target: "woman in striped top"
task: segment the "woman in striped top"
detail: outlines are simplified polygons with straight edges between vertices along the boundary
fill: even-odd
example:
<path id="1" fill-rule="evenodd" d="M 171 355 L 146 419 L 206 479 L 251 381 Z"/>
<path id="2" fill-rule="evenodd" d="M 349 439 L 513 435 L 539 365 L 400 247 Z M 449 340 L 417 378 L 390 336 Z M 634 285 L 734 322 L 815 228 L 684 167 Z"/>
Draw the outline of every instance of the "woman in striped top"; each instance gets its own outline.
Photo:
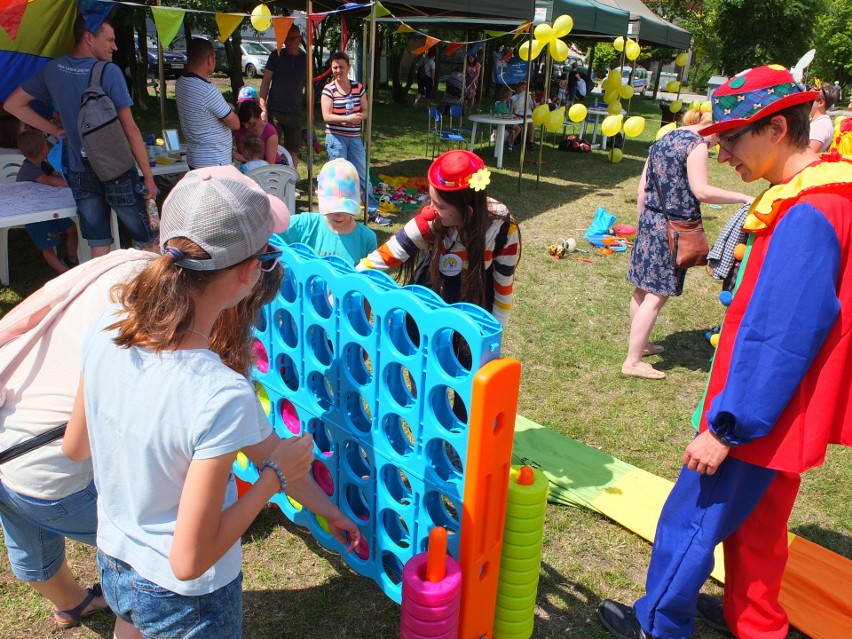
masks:
<path id="1" fill-rule="evenodd" d="M 326 143 L 329 161 L 339 158 L 348 160 L 355 166 L 359 176 L 361 193 L 368 192 L 369 196 L 368 207 L 371 218 L 375 218 L 378 202 L 372 194 L 372 187 L 367 192 L 368 180 L 368 172 L 366 162 L 366 154 L 361 137 L 361 123 L 368 118 L 368 107 L 364 87 L 361 83 L 349 81 L 350 60 L 345 52 L 335 52 L 330 57 L 331 69 L 333 80 L 323 88 L 321 99 L 322 114 L 326 125 Z"/>
<path id="2" fill-rule="evenodd" d="M 358 269 L 388 269 L 402 265 L 402 284 L 420 284 L 435 290 L 447 303 L 470 302 L 486 309 L 506 327 L 512 305 L 514 271 L 520 257 L 520 231 L 504 204 L 487 197 L 486 187 L 490 181 L 490 173 L 476 154 L 464 150 L 453 150 L 438 156 L 428 171 L 430 202 L 395 235 L 359 263 Z"/>

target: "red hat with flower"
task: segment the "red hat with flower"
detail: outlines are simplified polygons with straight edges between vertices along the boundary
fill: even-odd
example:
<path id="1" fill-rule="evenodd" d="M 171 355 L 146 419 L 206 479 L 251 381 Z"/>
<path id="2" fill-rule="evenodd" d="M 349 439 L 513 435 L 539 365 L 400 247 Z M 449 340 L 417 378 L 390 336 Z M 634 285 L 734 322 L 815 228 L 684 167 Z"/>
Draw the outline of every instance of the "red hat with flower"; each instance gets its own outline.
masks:
<path id="1" fill-rule="evenodd" d="M 806 90 L 799 85 L 788 70 L 779 65 L 769 65 L 746 70 L 736 75 L 721 86 L 712 94 L 711 101 L 714 124 L 701 130 L 698 134 L 705 136 L 743 126 L 772 115 L 791 106 L 814 101 L 819 92 Z"/>
<path id="2" fill-rule="evenodd" d="M 484 190 L 490 182 L 490 171 L 486 169 L 483 160 L 475 153 L 465 150 L 452 150 L 439 155 L 433 162 L 428 171 L 428 178 L 430 185 L 439 190 L 448 191 L 455 191 L 470 188 L 476 191 Z"/>

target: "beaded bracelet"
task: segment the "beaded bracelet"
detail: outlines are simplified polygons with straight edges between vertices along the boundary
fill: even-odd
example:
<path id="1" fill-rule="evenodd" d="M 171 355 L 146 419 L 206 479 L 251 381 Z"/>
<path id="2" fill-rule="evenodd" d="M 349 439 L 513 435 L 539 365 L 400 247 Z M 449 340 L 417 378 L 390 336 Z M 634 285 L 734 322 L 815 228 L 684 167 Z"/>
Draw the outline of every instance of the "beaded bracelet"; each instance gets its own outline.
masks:
<path id="1" fill-rule="evenodd" d="M 287 484 L 286 478 L 284 473 L 278 465 L 278 464 L 270 460 L 265 460 L 262 464 L 260 468 L 261 475 L 266 468 L 270 468 L 277 474 L 280 484 L 280 493 L 285 493 Z"/>

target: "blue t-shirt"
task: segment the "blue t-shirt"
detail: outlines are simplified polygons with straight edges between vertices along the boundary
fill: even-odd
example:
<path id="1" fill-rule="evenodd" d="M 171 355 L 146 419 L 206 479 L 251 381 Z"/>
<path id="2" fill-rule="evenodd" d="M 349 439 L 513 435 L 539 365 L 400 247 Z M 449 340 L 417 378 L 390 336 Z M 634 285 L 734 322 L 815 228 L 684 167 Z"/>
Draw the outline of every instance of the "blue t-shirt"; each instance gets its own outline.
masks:
<path id="1" fill-rule="evenodd" d="M 90 72 L 96 61 L 94 58 L 81 58 L 70 56 L 64 56 L 48 62 L 32 77 L 22 84 L 23 90 L 46 104 L 52 104 L 59 113 L 67 136 L 69 169 L 80 172 L 86 171 L 81 154 L 81 144 L 77 128 L 77 124 L 82 93 L 88 87 Z M 102 87 L 113 102 L 117 111 L 128 108 L 133 104 L 121 69 L 116 64 L 107 64 L 103 75 Z"/>
<path id="2" fill-rule="evenodd" d="M 290 217 L 290 227 L 280 235 L 287 244 L 302 243 L 312 247 L 319 256 L 337 256 L 353 266 L 377 248 L 377 242 L 375 232 L 360 223 L 356 223 L 356 229 L 347 234 L 338 234 L 328 227 L 323 215 L 316 213 L 304 213 Z"/>

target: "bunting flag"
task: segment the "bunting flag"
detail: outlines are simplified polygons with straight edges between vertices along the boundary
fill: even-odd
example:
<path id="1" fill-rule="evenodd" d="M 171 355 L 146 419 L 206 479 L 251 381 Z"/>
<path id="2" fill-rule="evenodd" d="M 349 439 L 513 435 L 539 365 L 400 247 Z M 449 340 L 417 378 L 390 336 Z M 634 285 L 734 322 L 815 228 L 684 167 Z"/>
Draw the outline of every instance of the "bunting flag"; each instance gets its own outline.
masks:
<path id="1" fill-rule="evenodd" d="M 183 9 L 177 8 L 168 8 L 151 6 L 151 9 L 153 18 L 157 31 L 160 43 L 163 48 L 168 48 L 182 25 L 185 13 Z"/>
<path id="2" fill-rule="evenodd" d="M 9 36 L 12 40 L 16 40 L 19 27 L 29 0 L 6 0 L 6 5 L 0 9 L 0 26 Z"/>
<path id="3" fill-rule="evenodd" d="M 514 38 L 512 39 L 516 39 L 519 37 L 526 35 L 529 31 L 531 27 L 531 23 L 532 22 L 528 21 L 518 27 L 515 31 Z"/>
<path id="4" fill-rule="evenodd" d="M 113 8 L 112 4 L 105 2 L 101 2 L 98 0 L 77 0 L 78 8 L 86 24 L 86 28 L 91 32 L 96 32 Z"/>
<path id="5" fill-rule="evenodd" d="M 502 37 L 512 32 L 508 31 L 488 30 L 487 31 L 486 29 L 485 33 L 490 36 L 494 38 Z"/>
<path id="6" fill-rule="evenodd" d="M 513 57 L 514 53 L 514 48 L 510 48 L 508 51 L 501 59 L 502 62 L 507 62 Z"/>
<path id="7" fill-rule="evenodd" d="M 424 45 L 410 52 L 414 55 L 421 55 L 427 51 L 440 41 L 440 39 L 430 36 L 426 36 L 426 41 Z"/>
<path id="8" fill-rule="evenodd" d="M 277 51 L 281 51 L 284 46 L 285 40 L 289 32 L 294 21 L 294 18 L 289 16 L 277 16 L 272 18 L 272 23 L 276 41 Z"/>
<path id="9" fill-rule="evenodd" d="M 17 22 L 17 28 L 7 30 L 7 22 L 0 31 L 0 68 L 4 69 L 0 77 L 0 102 L 4 101 L 12 91 L 33 75 L 49 60 L 70 52 L 74 47 L 73 25 L 79 11 L 75 0 L 30 0 L 24 7 L 24 13 Z M 4 1 L 0 1 L 3 9 L 0 13 L 0 22 L 11 19 L 9 12 L 10 5 Z M 12 37 L 10 30 L 16 32 L 16 38 Z"/>
<path id="10" fill-rule="evenodd" d="M 243 14 L 221 13 L 215 13 L 215 20 L 220 33 L 219 40 L 220 42 L 224 43 L 241 23 L 246 16 Z"/>
<path id="11" fill-rule="evenodd" d="M 460 49 L 463 45 L 463 43 L 452 43 L 447 46 L 444 55 L 445 57 L 449 57 L 456 51 Z"/>
<path id="12" fill-rule="evenodd" d="M 390 11 L 386 8 L 379 1 L 375 2 L 376 8 L 376 17 L 379 18 L 385 17 L 389 15 L 392 15 Z"/>
<path id="13" fill-rule="evenodd" d="M 484 41 L 480 41 L 473 44 L 467 51 L 467 56 L 470 57 L 474 56 L 478 53 L 485 43 Z"/>
<path id="14" fill-rule="evenodd" d="M 401 23 L 394 33 L 395 34 L 406 33 L 410 33 L 415 32 L 415 29 L 403 23 Z"/>

